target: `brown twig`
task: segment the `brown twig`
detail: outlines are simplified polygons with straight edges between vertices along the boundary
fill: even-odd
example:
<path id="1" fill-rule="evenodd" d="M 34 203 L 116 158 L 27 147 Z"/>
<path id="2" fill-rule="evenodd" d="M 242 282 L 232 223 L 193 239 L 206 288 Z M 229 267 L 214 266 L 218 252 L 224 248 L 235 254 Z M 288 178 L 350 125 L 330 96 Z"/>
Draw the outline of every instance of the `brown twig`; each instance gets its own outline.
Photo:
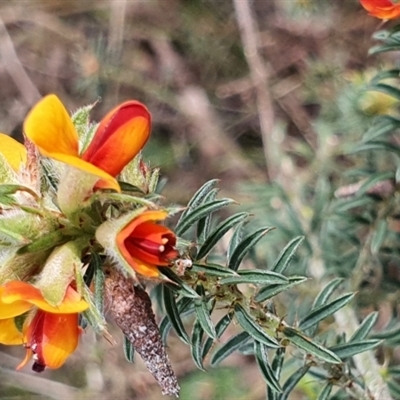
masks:
<path id="1" fill-rule="evenodd" d="M 268 87 L 269 83 L 269 74 L 266 65 L 259 52 L 259 34 L 256 22 L 252 15 L 250 5 L 248 0 L 234 0 L 237 21 L 239 26 L 245 54 L 250 71 L 250 76 L 254 86 L 256 95 L 257 107 L 263 144 L 268 176 L 270 181 L 276 177 L 279 163 L 276 159 L 276 153 L 273 139 L 274 123 L 274 114 L 272 102 Z"/>

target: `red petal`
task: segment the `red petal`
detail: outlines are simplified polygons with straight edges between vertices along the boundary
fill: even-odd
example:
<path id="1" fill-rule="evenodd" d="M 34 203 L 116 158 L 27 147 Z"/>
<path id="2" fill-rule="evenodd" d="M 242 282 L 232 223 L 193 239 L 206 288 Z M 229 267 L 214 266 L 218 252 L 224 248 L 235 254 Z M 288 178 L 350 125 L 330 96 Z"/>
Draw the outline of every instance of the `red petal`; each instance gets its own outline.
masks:
<path id="1" fill-rule="evenodd" d="M 151 123 L 151 118 L 150 114 L 145 106 L 139 102 L 135 101 L 128 101 L 118 106 L 109 112 L 102 120 L 89 146 L 82 156 L 83 160 L 87 161 L 103 170 L 114 177 L 119 174 L 124 167 L 137 155 L 147 141 L 149 136 Z"/>

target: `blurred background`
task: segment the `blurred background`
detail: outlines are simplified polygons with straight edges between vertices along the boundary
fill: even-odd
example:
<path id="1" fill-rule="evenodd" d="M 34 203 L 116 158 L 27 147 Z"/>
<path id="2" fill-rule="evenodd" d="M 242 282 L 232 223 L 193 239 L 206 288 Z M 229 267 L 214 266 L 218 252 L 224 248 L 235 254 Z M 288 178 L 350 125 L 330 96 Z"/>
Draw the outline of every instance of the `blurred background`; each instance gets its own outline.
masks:
<path id="1" fill-rule="evenodd" d="M 340 155 L 349 143 L 354 142 L 365 130 L 370 118 L 392 106 L 392 99 L 376 93 L 366 93 L 362 90 L 378 64 L 376 57 L 368 57 L 368 50 L 374 42 L 370 37 L 382 22 L 367 15 L 355 0 L 115 0 L 7 0 L 0 3 L 0 131 L 21 139 L 22 120 L 42 95 L 56 93 L 71 112 L 84 105 L 98 102 L 93 111 L 93 119 L 98 120 L 112 107 L 126 99 L 137 99 L 148 105 L 153 117 L 153 134 L 143 153 L 152 166 L 161 168 L 162 176 L 168 178 L 164 194 L 169 203 L 185 204 L 196 189 L 208 179 L 219 178 L 224 195 L 233 196 L 246 210 L 256 210 L 263 207 L 256 190 L 275 180 L 294 193 L 300 185 L 311 184 L 326 160 L 320 142 L 329 153 L 330 181 L 341 185 L 340 173 L 349 165 Z M 112 346 L 89 330 L 83 335 L 79 349 L 61 370 L 34 374 L 27 368 L 18 374 L 14 370 L 24 350 L 0 347 L 0 399 L 162 399 L 158 386 L 138 359 L 133 365 L 125 362 L 121 345 Z M 190 357 L 189 349 L 172 334 L 168 342 L 168 350 L 182 386 L 181 400 L 241 399 L 252 400 L 265 399 L 264 384 L 251 357 L 233 354 L 220 368 L 205 373 L 197 370 Z M 308 399 L 307 388 L 302 387 L 292 398 Z M 379 64 L 392 62 L 392 55 L 379 58 Z M 111 327 L 116 341 L 121 344 L 122 336 Z"/>

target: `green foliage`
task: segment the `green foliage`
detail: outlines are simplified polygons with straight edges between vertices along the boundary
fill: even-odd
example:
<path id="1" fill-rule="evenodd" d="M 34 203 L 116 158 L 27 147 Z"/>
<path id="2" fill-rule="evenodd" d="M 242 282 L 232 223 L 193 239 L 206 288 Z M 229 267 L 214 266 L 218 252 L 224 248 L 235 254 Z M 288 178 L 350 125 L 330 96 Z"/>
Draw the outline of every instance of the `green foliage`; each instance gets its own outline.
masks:
<path id="1" fill-rule="evenodd" d="M 177 265 L 175 269 L 161 268 L 162 273 L 172 281 L 162 285 L 163 305 L 166 315 L 160 323 L 160 330 L 165 341 L 171 326 L 182 341 L 190 346 L 194 363 L 200 370 L 206 370 L 207 361 L 214 368 L 236 351 L 254 355 L 261 374 L 266 382 L 269 395 L 272 399 L 285 399 L 312 367 L 315 374 L 318 370 L 325 376 L 320 389 L 320 397 L 324 399 L 333 387 L 324 383 L 330 380 L 345 390 L 347 386 L 343 383 L 350 378 L 345 368 L 334 368 L 347 362 L 350 369 L 352 357 L 363 352 L 372 350 L 381 344 L 380 338 L 369 339 L 368 335 L 376 320 L 376 313 L 368 316 L 347 342 L 340 335 L 327 335 L 320 326 L 322 322 L 327 321 L 354 300 L 354 293 L 335 295 L 344 280 L 340 278 L 331 280 L 316 294 L 311 308 L 306 311 L 302 305 L 297 312 L 303 315 L 297 323 L 289 324 L 276 312 L 271 301 L 296 286 L 307 285 L 308 278 L 284 273 L 290 270 L 291 263 L 300 263 L 297 255 L 305 236 L 298 236 L 288 242 L 267 268 L 260 269 L 248 266 L 249 260 L 254 260 L 254 249 L 270 228 L 261 227 L 246 235 L 242 235 L 243 225 L 249 217 L 248 213 L 237 213 L 216 225 L 212 214 L 215 204 L 220 208 L 232 204 L 224 199 L 220 201 L 214 195 L 216 181 L 210 181 L 197 191 L 177 224 L 181 233 L 186 232 L 186 239 L 192 241 L 194 260 L 193 264 L 185 264 L 183 269 Z M 208 258 L 212 259 L 213 250 L 230 230 L 234 230 L 225 254 L 225 262 L 209 262 Z M 293 359 L 286 357 L 288 347 L 296 349 L 299 355 L 303 353 L 303 361 L 293 370 Z M 213 315 L 218 310 L 226 313 L 216 324 Z M 207 214 L 209 229 L 198 229 L 199 224 L 204 228 L 204 218 Z M 223 334 L 230 336 L 212 350 Z M 243 292 L 243 287 L 251 288 L 250 292 Z M 189 323 L 192 327 L 190 336 L 187 327 Z M 283 374 L 288 378 L 283 382 Z M 287 370 L 292 373 L 287 377 Z M 354 380 L 354 385 L 360 384 Z"/>

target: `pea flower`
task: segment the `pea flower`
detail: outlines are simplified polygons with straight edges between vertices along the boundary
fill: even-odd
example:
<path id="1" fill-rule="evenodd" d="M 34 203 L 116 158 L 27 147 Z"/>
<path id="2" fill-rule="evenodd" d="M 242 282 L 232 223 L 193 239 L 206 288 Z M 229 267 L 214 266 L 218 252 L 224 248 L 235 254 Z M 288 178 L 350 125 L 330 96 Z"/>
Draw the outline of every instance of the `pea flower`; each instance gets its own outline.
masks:
<path id="1" fill-rule="evenodd" d="M 360 0 L 361 5 L 368 11 L 370 15 L 380 19 L 388 20 L 393 19 L 400 17 L 400 2 L 394 2 L 390 0 Z"/>
<path id="2" fill-rule="evenodd" d="M 90 306 L 77 292 L 70 284 L 67 289 L 65 296 L 60 305 L 54 306 L 46 301 L 40 290 L 27 282 L 17 281 L 10 281 L 0 287 L 0 343 L 8 345 L 24 344 L 27 349 L 26 357 L 16 369 L 23 368 L 32 356 L 35 361 L 33 367 L 35 371 L 40 372 L 46 367 L 57 369 L 62 366 L 67 358 L 77 347 L 80 331 L 78 320 L 78 314 Z M 21 330 L 17 327 L 21 323 Z"/>
<path id="3" fill-rule="evenodd" d="M 81 206 L 83 200 L 88 197 L 88 193 L 95 186 L 120 191 L 120 186 L 115 178 L 122 170 L 139 152 L 147 141 L 150 133 L 151 117 L 146 107 L 138 101 L 127 101 L 112 109 L 100 122 L 88 147 L 80 154 L 78 134 L 68 113 L 56 95 L 47 95 L 30 112 L 24 122 L 24 131 L 29 140 L 35 144 L 42 155 L 64 163 L 69 167 L 65 175 L 63 175 L 58 188 L 58 198 L 59 206 L 65 214 L 70 214 Z"/>
<path id="4" fill-rule="evenodd" d="M 104 222 L 96 231 L 96 237 L 98 241 L 106 250 L 112 258 L 118 262 L 129 275 L 134 276 L 136 272 L 141 275 L 151 278 L 157 278 L 160 274 L 157 266 L 168 266 L 173 259 L 177 258 L 178 252 L 174 247 L 176 244 L 176 237 L 174 233 L 166 227 L 157 224 L 154 222 L 164 220 L 168 215 L 167 211 L 161 210 L 149 210 L 143 211 L 143 209 L 117 219 Z"/>

